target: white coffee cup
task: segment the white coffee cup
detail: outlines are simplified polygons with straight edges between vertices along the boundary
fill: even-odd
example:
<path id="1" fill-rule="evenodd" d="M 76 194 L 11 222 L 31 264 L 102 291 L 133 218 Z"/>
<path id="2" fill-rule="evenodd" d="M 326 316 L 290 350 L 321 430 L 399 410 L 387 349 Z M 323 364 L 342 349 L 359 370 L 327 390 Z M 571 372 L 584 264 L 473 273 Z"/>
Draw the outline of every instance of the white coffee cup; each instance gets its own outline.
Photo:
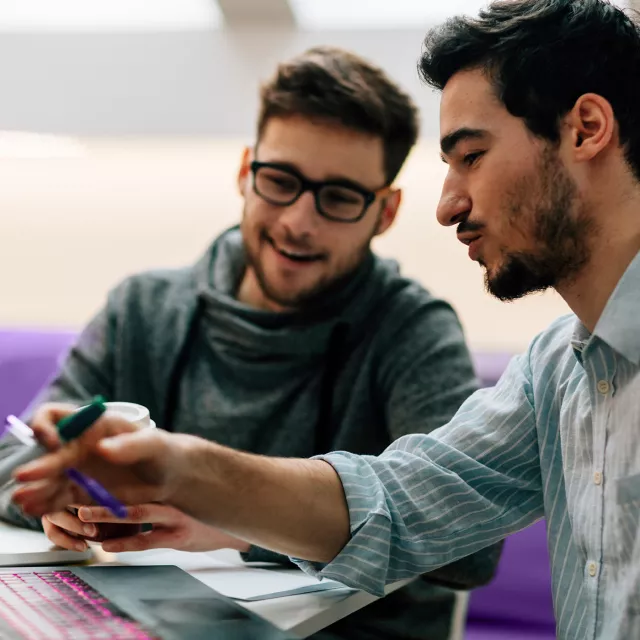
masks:
<path id="1" fill-rule="evenodd" d="M 117 416 L 134 424 L 140 428 L 155 428 L 156 424 L 150 417 L 150 411 L 145 407 L 138 404 L 127 402 L 105 402 L 106 410 L 107 415 Z"/>

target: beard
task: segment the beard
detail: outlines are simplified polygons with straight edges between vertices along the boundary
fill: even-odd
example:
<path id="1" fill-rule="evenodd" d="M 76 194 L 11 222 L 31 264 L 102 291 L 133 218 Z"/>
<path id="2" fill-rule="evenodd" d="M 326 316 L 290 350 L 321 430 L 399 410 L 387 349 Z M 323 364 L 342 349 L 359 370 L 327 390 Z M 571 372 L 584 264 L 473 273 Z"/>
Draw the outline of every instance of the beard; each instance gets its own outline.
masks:
<path id="1" fill-rule="evenodd" d="M 243 228 L 242 233 L 247 263 L 247 267 L 252 269 L 264 297 L 282 307 L 298 311 L 313 309 L 321 306 L 329 300 L 343 287 L 347 284 L 363 264 L 370 253 L 370 244 L 378 226 L 376 222 L 373 233 L 360 246 L 351 249 L 351 253 L 331 270 L 322 274 L 312 283 L 304 287 L 291 288 L 279 286 L 271 281 L 261 261 L 260 254 L 260 244 L 267 242 L 266 231 L 259 232 L 258 246 L 254 247 L 247 239 L 245 234 L 251 232 Z M 304 246 L 304 243 L 292 237 L 287 234 L 286 242 L 292 246 Z M 243 223 L 246 215 L 246 211 L 243 215 Z"/>
<path id="2" fill-rule="evenodd" d="M 558 157 L 557 151 L 551 145 L 542 151 L 537 174 L 519 180 L 509 195 L 507 207 L 511 229 L 522 229 L 524 220 L 530 220 L 528 236 L 537 248 L 526 252 L 511 252 L 504 250 L 504 261 L 495 273 L 485 272 L 485 287 L 490 294 L 503 301 L 511 301 L 536 292 L 541 292 L 572 280 L 588 263 L 590 256 L 590 239 L 594 233 L 594 221 L 587 215 L 575 183 Z"/>

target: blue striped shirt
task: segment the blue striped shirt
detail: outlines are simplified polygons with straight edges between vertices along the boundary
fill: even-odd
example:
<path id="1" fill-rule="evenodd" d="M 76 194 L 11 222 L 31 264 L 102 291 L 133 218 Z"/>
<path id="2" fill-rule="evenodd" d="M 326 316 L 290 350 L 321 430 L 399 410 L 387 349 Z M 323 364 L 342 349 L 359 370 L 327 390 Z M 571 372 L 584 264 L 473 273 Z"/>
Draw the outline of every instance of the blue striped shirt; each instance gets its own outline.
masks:
<path id="1" fill-rule="evenodd" d="M 479 391 L 467 400 L 449 424 L 427 435 L 409 435 L 398 440 L 378 457 L 336 452 L 323 457 L 336 469 L 343 483 L 350 514 L 351 539 L 333 562 L 321 567 L 298 561 L 308 571 L 382 596 L 385 584 L 429 571 L 476 551 L 546 517 L 558 638 L 575 640 L 627 640 L 640 637 L 640 253 L 626 271 L 607 304 L 592 335 L 573 315 L 560 318 L 534 340 L 526 353 L 513 359 L 496 387 Z"/>

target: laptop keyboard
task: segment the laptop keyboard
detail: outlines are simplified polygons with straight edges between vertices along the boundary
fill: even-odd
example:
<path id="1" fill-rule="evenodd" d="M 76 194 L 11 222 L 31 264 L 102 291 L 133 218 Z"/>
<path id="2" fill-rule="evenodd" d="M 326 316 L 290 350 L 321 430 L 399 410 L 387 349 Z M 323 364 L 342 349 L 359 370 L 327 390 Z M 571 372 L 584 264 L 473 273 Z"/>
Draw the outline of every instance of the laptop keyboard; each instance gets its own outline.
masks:
<path id="1" fill-rule="evenodd" d="M 117 608 L 73 573 L 67 570 L 39 572 L 35 570 L 31 572 L 18 573 L 0 572 L 0 638 L 21 638 L 27 640 L 152 640 L 156 637 L 148 634 L 140 624 Z"/>

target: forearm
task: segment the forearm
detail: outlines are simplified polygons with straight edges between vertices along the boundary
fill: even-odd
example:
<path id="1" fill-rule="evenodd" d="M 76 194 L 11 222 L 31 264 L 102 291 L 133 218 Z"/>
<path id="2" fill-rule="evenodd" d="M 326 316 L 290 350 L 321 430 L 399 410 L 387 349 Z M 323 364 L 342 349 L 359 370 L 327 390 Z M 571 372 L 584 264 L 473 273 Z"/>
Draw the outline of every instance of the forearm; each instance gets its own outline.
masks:
<path id="1" fill-rule="evenodd" d="M 263 457 L 240 452 L 195 438 L 186 443 L 184 475 L 170 499 L 175 506 L 197 518 L 251 543 L 276 552 L 317 562 L 330 562 L 349 540 L 349 515 L 341 482 L 338 475 L 329 464 L 319 460 L 304 460 Z"/>
<path id="2" fill-rule="evenodd" d="M 541 516 L 543 507 L 537 481 L 493 474 L 469 457 L 460 454 L 460 460 L 471 463 L 467 469 L 460 468 L 451 449 L 433 437 L 414 435 L 399 440 L 380 456 L 356 456 L 342 451 L 326 456 L 341 475 L 351 511 L 351 537 L 339 555 L 330 563 L 320 569 L 309 563 L 299 563 L 305 571 L 381 596 L 387 584 L 436 570 L 478 551 L 533 523 Z M 440 462 L 446 456 L 458 470 L 457 474 L 442 466 Z M 491 474 L 496 484 L 488 486 Z M 436 581 L 445 577 L 434 575 Z M 448 576 L 447 582 L 457 582 Z"/>

